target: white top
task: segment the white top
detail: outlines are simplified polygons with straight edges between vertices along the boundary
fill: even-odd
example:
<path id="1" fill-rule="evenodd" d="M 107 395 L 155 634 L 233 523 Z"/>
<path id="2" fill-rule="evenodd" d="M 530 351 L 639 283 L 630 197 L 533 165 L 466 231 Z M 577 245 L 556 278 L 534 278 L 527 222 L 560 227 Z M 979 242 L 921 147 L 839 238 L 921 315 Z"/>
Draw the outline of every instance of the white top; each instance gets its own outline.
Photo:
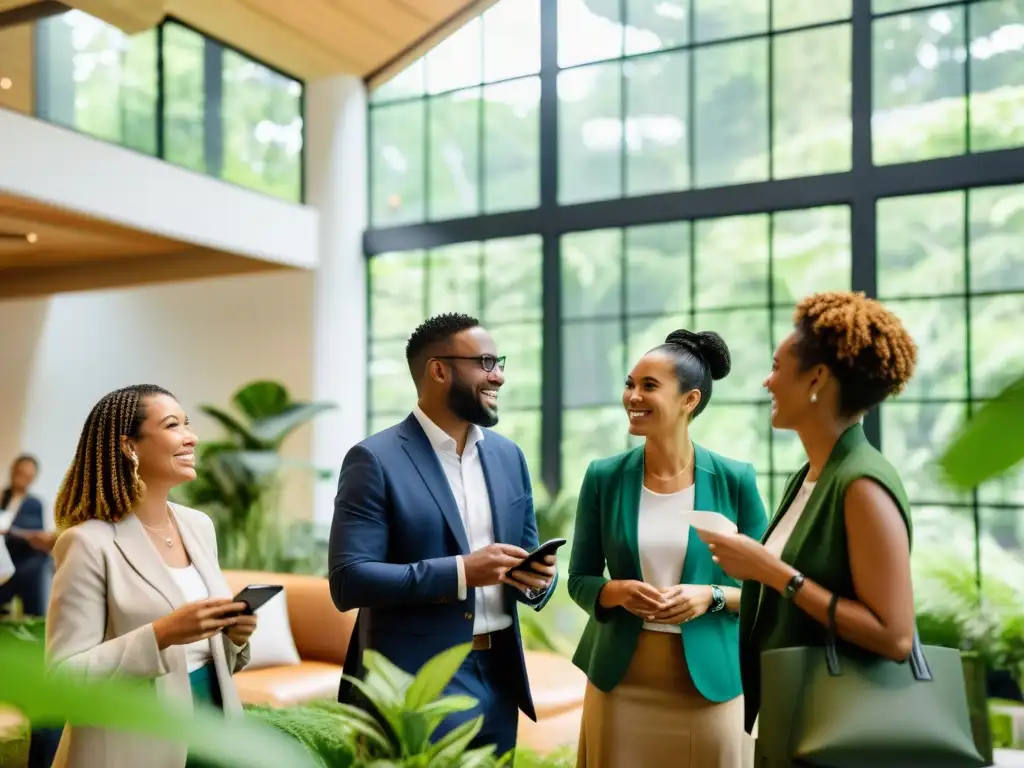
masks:
<path id="1" fill-rule="evenodd" d="M 661 590 L 679 585 L 686 557 L 695 499 L 695 486 L 691 486 L 671 494 L 660 494 L 643 487 L 639 507 L 638 530 L 638 546 L 642 576 L 644 581 Z M 681 630 L 679 626 L 644 622 L 643 629 L 678 634 Z"/>
<path id="2" fill-rule="evenodd" d="M 455 440 L 429 419 L 417 405 L 412 412 L 423 429 L 439 460 L 455 499 L 465 530 L 471 552 L 495 543 L 492 513 L 489 495 L 477 444 L 484 439 L 483 430 L 472 424 L 461 458 L 457 452 Z M 473 618 L 473 634 L 484 634 L 512 627 L 512 616 L 505 610 L 501 584 L 475 589 L 475 614 Z M 465 601 L 468 594 L 463 559 L 458 555 L 458 600 Z"/>
<path id="3" fill-rule="evenodd" d="M 184 568 L 167 567 L 187 602 L 193 602 L 207 599 L 210 595 L 208 588 L 194 564 Z M 192 672 L 204 666 L 212 660 L 212 653 L 209 639 L 196 641 L 185 646 L 185 650 L 188 672 Z"/>
<path id="4" fill-rule="evenodd" d="M 0 534 L 4 534 L 7 533 L 16 515 L 16 510 L 6 510 L 0 511 Z"/>
<path id="5" fill-rule="evenodd" d="M 815 486 L 817 482 L 805 481 L 798 490 L 790 506 L 782 513 L 782 517 L 764 544 L 765 548 L 781 560 L 782 552 L 800 519 Z"/>

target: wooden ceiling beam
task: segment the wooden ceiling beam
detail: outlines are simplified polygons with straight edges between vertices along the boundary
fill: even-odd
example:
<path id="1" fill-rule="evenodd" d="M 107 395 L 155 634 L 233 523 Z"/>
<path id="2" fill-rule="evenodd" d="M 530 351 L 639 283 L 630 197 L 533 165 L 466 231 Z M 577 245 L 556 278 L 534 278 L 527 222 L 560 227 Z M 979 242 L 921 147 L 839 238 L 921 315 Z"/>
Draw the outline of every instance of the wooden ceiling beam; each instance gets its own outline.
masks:
<path id="1" fill-rule="evenodd" d="M 76 9 L 84 12 L 118 28 L 127 34 L 136 34 L 152 28 L 162 20 L 166 14 L 163 0 L 66 0 L 67 4 Z"/>
<path id="2" fill-rule="evenodd" d="M 34 26 L 28 23 L 0 29 L 0 106 L 25 114 L 34 114 L 34 63 L 33 59 L 34 41 Z"/>

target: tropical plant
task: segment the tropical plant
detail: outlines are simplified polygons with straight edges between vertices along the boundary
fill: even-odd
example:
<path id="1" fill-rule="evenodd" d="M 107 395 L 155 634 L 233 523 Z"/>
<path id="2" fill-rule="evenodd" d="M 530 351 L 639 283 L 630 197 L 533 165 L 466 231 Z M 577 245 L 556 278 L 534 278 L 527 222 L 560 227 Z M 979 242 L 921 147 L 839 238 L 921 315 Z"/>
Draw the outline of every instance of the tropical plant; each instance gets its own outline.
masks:
<path id="1" fill-rule="evenodd" d="M 293 401 L 285 386 L 273 381 L 256 381 L 242 387 L 230 398 L 236 414 L 212 405 L 199 405 L 200 410 L 218 422 L 227 434 L 222 440 L 200 442 L 197 451 L 197 478 L 177 491 L 174 500 L 207 512 L 217 525 L 220 561 L 225 568 L 256 569 L 296 572 L 322 568 L 326 557 L 318 543 L 324 538 L 309 524 L 283 523 L 280 513 L 280 488 L 284 469 L 298 469 L 324 476 L 309 462 L 284 458 L 280 452 L 285 440 L 298 429 L 323 413 L 336 407 L 333 403 Z"/>
<path id="2" fill-rule="evenodd" d="M 24 642 L 7 635 L 0 635 L 0 702 L 18 709 L 35 726 L 61 727 L 66 723 L 76 726 L 104 728 L 141 734 L 154 738 L 187 744 L 190 754 L 210 763 L 235 768 L 278 768 L 284 765 L 300 768 L 313 768 L 318 764 L 300 745 L 254 719 L 246 718 L 227 718 L 212 708 L 198 707 L 191 711 L 158 696 L 153 687 L 142 681 L 121 679 L 87 680 L 76 674 L 49 670 L 45 666 L 43 645 L 38 642 Z"/>
<path id="3" fill-rule="evenodd" d="M 575 516 L 577 501 L 577 495 L 564 491 L 553 496 L 542 483 L 533 488 L 534 510 L 537 524 L 539 541 L 543 542 L 555 538 L 566 537 L 571 530 Z"/>

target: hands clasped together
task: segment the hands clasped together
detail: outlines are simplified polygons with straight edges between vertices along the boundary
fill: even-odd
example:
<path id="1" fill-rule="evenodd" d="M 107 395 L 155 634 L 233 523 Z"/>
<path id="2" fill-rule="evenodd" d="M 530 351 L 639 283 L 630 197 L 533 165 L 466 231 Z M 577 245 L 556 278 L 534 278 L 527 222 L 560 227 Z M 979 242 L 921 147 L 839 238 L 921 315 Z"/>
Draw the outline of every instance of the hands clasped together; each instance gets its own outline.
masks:
<path id="1" fill-rule="evenodd" d="M 222 631 L 237 646 L 242 646 L 249 640 L 257 625 L 256 615 L 242 615 L 247 606 L 242 602 L 234 602 L 229 598 L 212 598 L 186 604 L 169 614 L 155 621 L 153 626 L 158 646 L 161 650 L 173 645 L 186 645 L 196 641 L 208 639 Z"/>
<path id="2" fill-rule="evenodd" d="M 713 602 L 713 593 L 710 585 L 681 584 L 664 589 L 659 589 L 645 582 L 633 580 L 612 580 L 605 585 L 600 594 L 600 605 L 605 608 L 620 607 L 648 622 L 675 625 L 685 623 L 701 616 L 710 608 Z"/>
<path id="3" fill-rule="evenodd" d="M 533 563 L 533 570 L 536 574 L 520 571 L 508 573 L 509 569 L 518 565 L 526 559 L 529 553 L 521 548 L 510 544 L 495 543 L 481 548 L 464 557 L 463 561 L 467 587 L 482 587 L 504 584 L 514 587 L 525 593 L 528 589 L 543 590 L 549 587 L 557 572 L 556 559 L 555 555 L 549 555 L 543 563 Z"/>

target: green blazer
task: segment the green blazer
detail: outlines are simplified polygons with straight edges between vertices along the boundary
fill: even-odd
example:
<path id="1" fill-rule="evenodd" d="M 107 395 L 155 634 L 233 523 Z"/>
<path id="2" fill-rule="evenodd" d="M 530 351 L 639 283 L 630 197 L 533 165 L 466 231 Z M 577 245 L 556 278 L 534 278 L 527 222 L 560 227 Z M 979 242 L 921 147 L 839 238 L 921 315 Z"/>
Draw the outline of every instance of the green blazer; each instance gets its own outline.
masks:
<path id="1" fill-rule="evenodd" d="M 844 598 L 856 599 L 847 547 L 844 508 L 845 494 L 850 485 L 859 478 L 869 477 L 889 491 L 904 517 L 910 533 L 911 527 L 907 494 L 895 469 L 867 440 L 861 424 L 850 428 L 840 437 L 823 469 L 800 518 L 782 552 L 782 559 L 810 579 Z M 746 729 L 751 731 L 758 712 L 761 698 L 760 662 L 761 652 L 787 647 L 824 646 L 826 628 L 775 591 L 755 582 L 745 582 L 742 589 L 740 614 L 741 664 L 746 713 Z M 778 510 L 764 535 L 766 540 L 790 505 L 809 471 L 806 463 L 788 482 Z M 863 655 L 868 653 L 850 644 L 840 643 L 845 655 Z"/>
<path id="2" fill-rule="evenodd" d="M 644 470 L 644 450 L 642 445 L 627 452 L 590 463 L 579 496 L 568 582 L 569 595 L 590 617 L 573 659 L 598 689 L 610 692 L 622 679 L 633 656 L 644 621 L 621 608 L 603 610 L 598 603 L 599 592 L 609 580 L 642 580 L 638 548 L 638 515 Z M 681 626 L 681 640 L 694 686 L 708 701 L 719 702 L 730 700 L 742 692 L 738 653 L 738 622 L 735 614 L 726 611 L 708 614 Z M 695 510 L 718 511 L 733 521 L 741 532 L 758 539 L 766 528 L 766 513 L 757 488 L 753 466 L 726 458 L 695 444 Z M 681 583 L 738 586 L 713 562 L 708 547 L 691 528 Z"/>

